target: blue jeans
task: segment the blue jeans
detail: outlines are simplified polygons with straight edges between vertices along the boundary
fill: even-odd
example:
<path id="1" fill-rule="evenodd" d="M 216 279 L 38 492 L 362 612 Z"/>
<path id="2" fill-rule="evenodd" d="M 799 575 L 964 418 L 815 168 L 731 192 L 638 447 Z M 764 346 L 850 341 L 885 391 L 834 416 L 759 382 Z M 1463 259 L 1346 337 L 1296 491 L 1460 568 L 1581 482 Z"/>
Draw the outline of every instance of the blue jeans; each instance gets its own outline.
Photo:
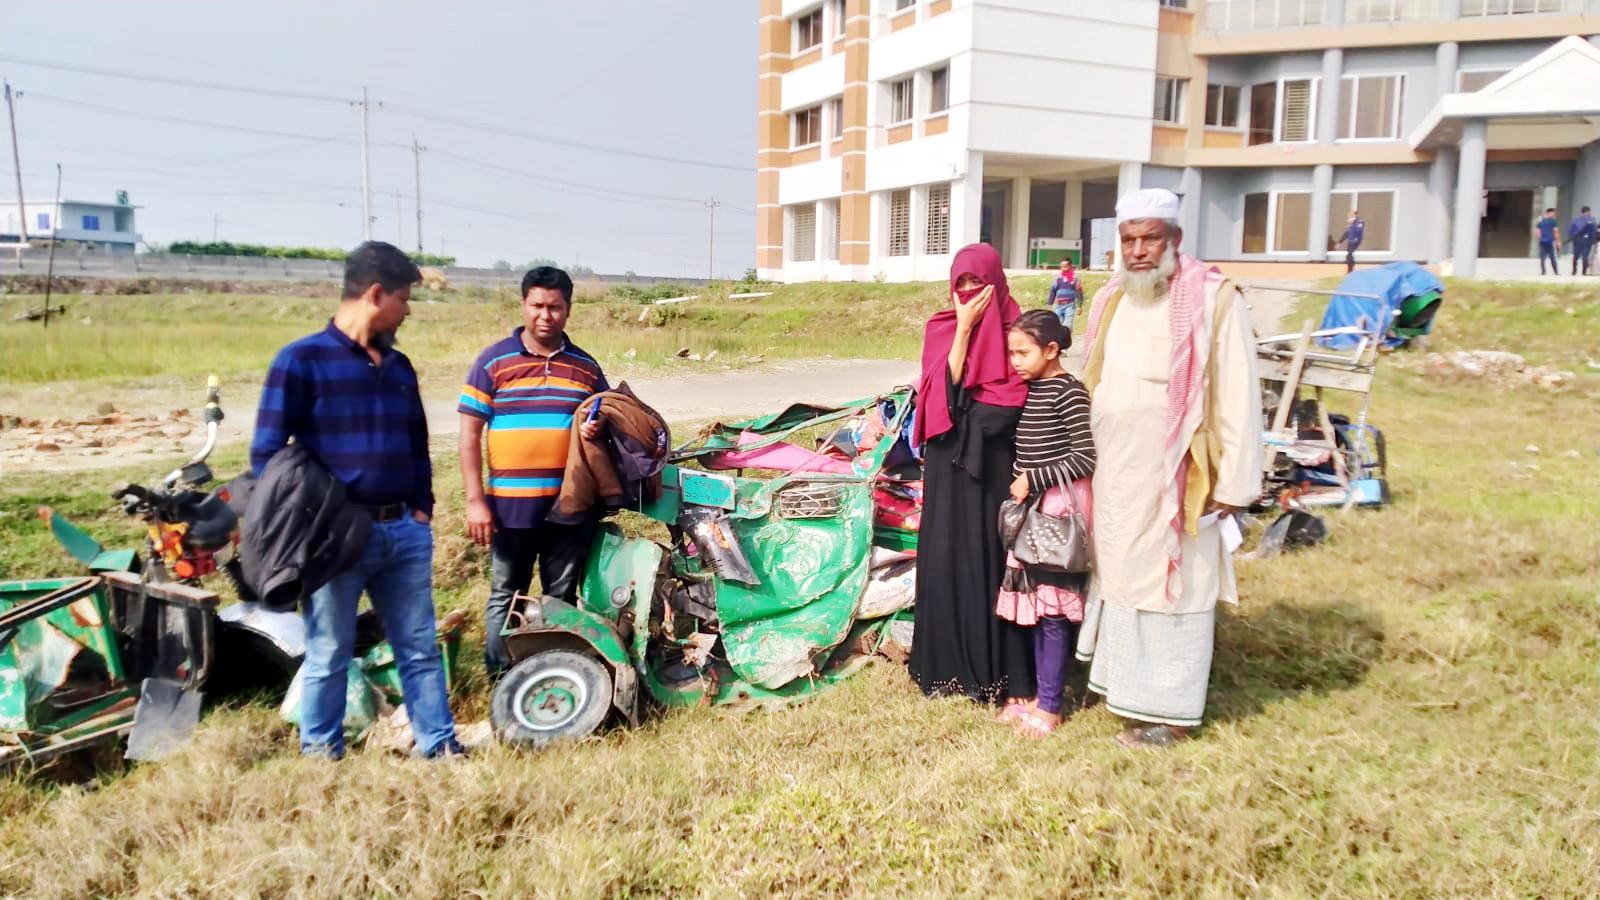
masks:
<path id="1" fill-rule="evenodd" d="M 1577 275 L 1581 266 L 1583 275 L 1589 274 L 1589 251 L 1591 246 L 1589 243 L 1574 241 L 1572 245 L 1572 274 Z"/>
<path id="2" fill-rule="evenodd" d="M 1072 301 L 1057 304 L 1051 307 L 1061 322 L 1070 333 L 1072 329 L 1075 316 L 1076 306 L 1076 302 Z"/>
<path id="3" fill-rule="evenodd" d="M 1540 241 L 1539 246 L 1541 274 L 1545 274 L 1545 266 L 1547 259 L 1551 268 L 1550 274 L 1559 275 L 1561 270 L 1560 262 L 1553 241 Z"/>
<path id="4" fill-rule="evenodd" d="M 348 668 L 353 652 L 358 601 L 365 590 L 383 625 L 385 636 L 393 647 L 404 696 L 417 747 L 427 752 L 456 737 L 437 640 L 431 584 L 433 537 L 430 526 L 414 520 L 408 512 L 402 519 L 374 524 L 362 557 L 353 569 L 338 576 L 311 595 L 305 615 L 306 641 L 301 708 L 301 750 L 305 754 L 341 757 L 344 751 L 343 725 Z"/>

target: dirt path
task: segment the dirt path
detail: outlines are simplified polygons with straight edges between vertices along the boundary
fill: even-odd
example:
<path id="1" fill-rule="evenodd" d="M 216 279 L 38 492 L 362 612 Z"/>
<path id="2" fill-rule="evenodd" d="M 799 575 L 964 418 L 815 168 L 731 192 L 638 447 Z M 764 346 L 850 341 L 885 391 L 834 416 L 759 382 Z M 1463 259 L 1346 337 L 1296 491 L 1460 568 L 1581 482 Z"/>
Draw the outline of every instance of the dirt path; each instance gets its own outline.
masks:
<path id="1" fill-rule="evenodd" d="M 164 385 L 117 391 L 114 402 L 98 400 L 81 392 L 55 385 L 0 393 L 0 414 L 6 418 L 0 431 L 0 478 L 7 473 L 76 471 L 170 461 L 172 457 L 197 450 L 204 436 L 200 404 L 180 405 L 173 387 Z M 841 402 L 914 381 L 916 364 L 905 360 L 801 360 L 777 362 L 754 368 L 655 374 L 620 378 L 671 422 L 734 418 L 773 411 L 796 401 Z M 245 383 L 224 386 L 224 420 L 218 446 L 241 447 L 251 438 L 259 390 Z M 423 394 L 433 438 L 452 438 L 457 430 L 456 400 L 458 385 L 443 382 L 423 384 Z"/>
<path id="2" fill-rule="evenodd" d="M 156 380 L 115 388 L 86 384 L 4 386 L 0 395 L 0 479 L 8 473 L 78 471 L 149 463 L 156 468 L 198 448 L 204 435 L 200 417 L 202 389 L 189 381 Z M 713 370 L 702 364 L 684 362 L 685 371 L 620 377 L 673 423 L 734 418 L 774 411 L 796 401 L 841 402 L 913 381 L 918 366 L 909 360 L 822 360 L 779 361 L 753 368 Z M 253 379 L 224 383 L 224 408 L 227 412 L 218 446 L 235 448 L 248 444 L 260 389 Z M 423 392 L 432 435 L 436 440 L 452 438 L 457 429 L 456 383 L 443 379 L 424 379 Z M 1274 333 L 1288 323 L 1281 322 L 1299 297 L 1286 291 L 1253 290 L 1246 293 L 1257 334 Z M 1078 347 L 1068 353 L 1067 367 L 1076 372 L 1080 360 Z M 1285 281 L 1286 288 L 1306 286 Z"/>

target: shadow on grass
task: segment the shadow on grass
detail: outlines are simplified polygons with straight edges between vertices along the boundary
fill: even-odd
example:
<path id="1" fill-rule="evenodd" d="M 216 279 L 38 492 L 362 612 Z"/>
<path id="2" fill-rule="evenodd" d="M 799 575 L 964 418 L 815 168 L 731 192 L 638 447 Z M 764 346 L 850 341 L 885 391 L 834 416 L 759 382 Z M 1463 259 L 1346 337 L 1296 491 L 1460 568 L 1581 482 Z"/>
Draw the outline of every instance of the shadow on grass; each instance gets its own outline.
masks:
<path id="1" fill-rule="evenodd" d="M 1247 617 L 1223 613 L 1218 617 L 1215 653 L 1208 696 L 1207 719 L 1218 721 L 1236 720 L 1258 714 L 1270 704 L 1305 693 L 1318 695 L 1351 689 L 1359 684 L 1381 652 L 1384 636 L 1379 619 L 1355 604 L 1342 601 L 1312 607 L 1278 603 L 1260 614 Z"/>

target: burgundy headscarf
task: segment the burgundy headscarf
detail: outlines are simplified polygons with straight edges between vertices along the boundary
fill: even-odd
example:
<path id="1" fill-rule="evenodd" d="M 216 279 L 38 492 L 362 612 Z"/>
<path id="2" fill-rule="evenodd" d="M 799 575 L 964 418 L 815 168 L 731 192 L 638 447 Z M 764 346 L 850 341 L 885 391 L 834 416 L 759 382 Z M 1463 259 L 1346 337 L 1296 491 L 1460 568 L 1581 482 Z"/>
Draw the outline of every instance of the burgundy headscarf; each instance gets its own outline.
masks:
<path id="1" fill-rule="evenodd" d="M 975 275 L 985 286 L 994 286 L 994 297 L 976 325 L 970 339 L 962 379 L 963 386 L 976 401 L 997 406 L 1022 407 L 1028 389 L 1009 362 L 1005 335 L 1022 311 L 1011 296 L 998 252 L 991 246 L 982 243 L 968 245 L 955 254 L 950 273 L 951 292 L 964 274 Z M 951 307 L 934 314 L 925 326 L 921 373 L 917 389 L 917 411 L 913 439 L 918 446 L 952 428 L 947 391 L 949 356 L 956 332 L 956 313 Z"/>

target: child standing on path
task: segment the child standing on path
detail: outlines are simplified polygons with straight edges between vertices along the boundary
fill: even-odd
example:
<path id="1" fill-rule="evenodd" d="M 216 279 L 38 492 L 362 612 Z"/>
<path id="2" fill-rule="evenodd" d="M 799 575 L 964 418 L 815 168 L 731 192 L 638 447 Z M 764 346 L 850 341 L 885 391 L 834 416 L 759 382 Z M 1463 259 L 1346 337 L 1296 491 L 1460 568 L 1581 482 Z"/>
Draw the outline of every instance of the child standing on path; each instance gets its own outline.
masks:
<path id="1" fill-rule="evenodd" d="M 1029 389 L 1017 429 L 1015 475 L 1009 494 L 1019 502 L 1036 495 L 1043 513 L 1065 515 L 1075 505 L 1089 518 L 1087 479 L 1093 474 L 1096 458 L 1090 427 L 1090 397 L 1083 384 L 1063 370 L 1060 359 L 1071 343 L 1070 333 L 1052 311 L 1034 309 L 1022 314 L 1010 329 L 1007 338 L 1010 362 Z M 1043 738 L 1060 725 L 1066 670 L 1075 640 L 1076 625 L 1083 621 L 1086 575 L 1047 571 L 1022 565 L 1009 554 L 995 613 L 1010 622 L 1033 628 L 1037 686 L 1036 700 L 1006 710 L 1020 734 Z M 1082 479 L 1083 483 L 1077 491 L 1071 486 Z"/>

